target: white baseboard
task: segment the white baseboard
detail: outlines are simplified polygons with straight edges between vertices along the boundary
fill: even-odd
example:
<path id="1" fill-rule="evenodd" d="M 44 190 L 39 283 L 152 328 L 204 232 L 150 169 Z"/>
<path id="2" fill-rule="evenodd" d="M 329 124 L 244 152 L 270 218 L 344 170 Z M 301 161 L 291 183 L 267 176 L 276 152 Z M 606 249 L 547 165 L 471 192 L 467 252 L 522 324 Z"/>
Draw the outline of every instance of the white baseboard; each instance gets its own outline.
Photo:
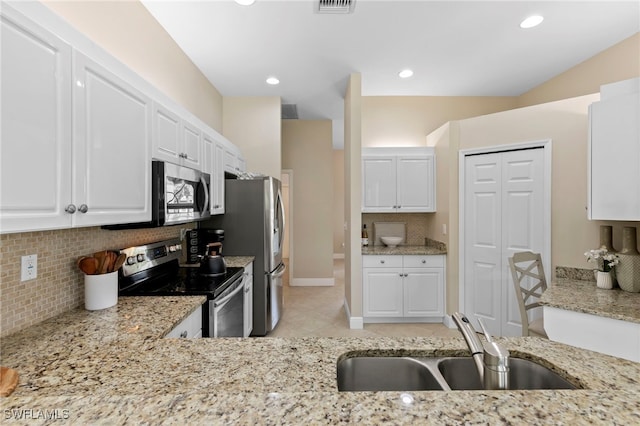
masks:
<path id="1" fill-rule="evenodd" d="M 352 329 L 363 329 L 364 327 L 364 322 L 363 317 L 352 317 L 350 311 L 346 298 L 345 298 L 344 302 L 344 306 L 347 317 L 349 321 L 349 328 Z"/>
<path id="2" fill-rule="evenodd" d="M 345 258 L 345 254 L 343 253 L 334 253 L 333 255 L 333 259 L 343 259 Z"/>
<path id="3" fill-rule="evenodd" d="M 335 278 L 294 278 L 289 286 L 335 286 Z"/>

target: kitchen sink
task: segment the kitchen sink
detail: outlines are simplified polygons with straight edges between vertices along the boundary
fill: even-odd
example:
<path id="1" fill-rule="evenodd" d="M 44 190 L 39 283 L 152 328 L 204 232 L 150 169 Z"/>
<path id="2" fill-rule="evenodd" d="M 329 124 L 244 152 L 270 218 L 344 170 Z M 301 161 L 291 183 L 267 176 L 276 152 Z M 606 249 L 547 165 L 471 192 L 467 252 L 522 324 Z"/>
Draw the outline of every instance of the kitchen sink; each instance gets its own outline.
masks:
<path id="1" fill-rule="evenodd" d="M 337 383 L 339 391 L 439 391 L 462 390 L 484 390 L 472 357 L 409 357 L 359 356 L 340 359 L 337 364 Z M 556 373 L 533 361 L 512 357 L 509 361 L 510 366 L 509 379 L 509 390 L 576 389 L 574 385 Z"/>
<path id="2" fill-rule="evenodd" d="M 509 358 L 509 390 L 559 389 L 575 389 L 575 386 L 556 373 L 539 364 L 529 360 L 517 358 Z M 452 357 L 439 360 L 436 367 L 452 390 L 483 390 L 484 388 L 480 380 L 473 358 L 469 357 Z"/>
<path id="3" fill-rule="evenodd" d="M 337 379 L 339 391 L 405 391 L 428 390 L 443 390 L 442 386 L 427 366 L 416 359 L 404 357 L 355 357 L 341 360 L 337 365 Z"/>

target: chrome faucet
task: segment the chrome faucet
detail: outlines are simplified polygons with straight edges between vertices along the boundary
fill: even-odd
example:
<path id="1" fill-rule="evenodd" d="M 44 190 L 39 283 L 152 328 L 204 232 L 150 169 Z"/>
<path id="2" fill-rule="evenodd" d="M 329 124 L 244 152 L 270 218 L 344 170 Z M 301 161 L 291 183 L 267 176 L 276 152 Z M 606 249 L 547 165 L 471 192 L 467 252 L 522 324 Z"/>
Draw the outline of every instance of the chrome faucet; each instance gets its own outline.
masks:
<path id="1" fill-rule="evenodd" d="M 487 390 L 505 390 L 509 388 L 509 352 L 503 347 L 493 340 L 492 337 L 486 328 L 481 318 L 477 318 L 479 322 L 487 341 L 483 344 L 477 336 L 475 330 L 465 315 L 457 312 L 452 317 L 463 336 L 468 346 L 474 360 L 482 383 Z"/>

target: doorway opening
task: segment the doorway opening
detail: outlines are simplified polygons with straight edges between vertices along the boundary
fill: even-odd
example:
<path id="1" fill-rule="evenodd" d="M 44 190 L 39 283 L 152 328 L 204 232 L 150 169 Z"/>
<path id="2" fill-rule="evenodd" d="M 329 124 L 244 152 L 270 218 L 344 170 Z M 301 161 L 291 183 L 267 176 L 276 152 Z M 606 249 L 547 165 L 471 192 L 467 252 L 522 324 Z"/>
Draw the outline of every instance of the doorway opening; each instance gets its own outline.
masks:
<path id="1" fill-rule="evenodd" d="M 284 209 L 285 223 L 283 250 L 283 261 L 288 269 L 288 283 L 292 282 L 293 278 L 294 265 L 293 234 L 293 205 L 292 201 L 293 187 L 293 169 L 284 169 L 281 171 L 282 193 Z"/>

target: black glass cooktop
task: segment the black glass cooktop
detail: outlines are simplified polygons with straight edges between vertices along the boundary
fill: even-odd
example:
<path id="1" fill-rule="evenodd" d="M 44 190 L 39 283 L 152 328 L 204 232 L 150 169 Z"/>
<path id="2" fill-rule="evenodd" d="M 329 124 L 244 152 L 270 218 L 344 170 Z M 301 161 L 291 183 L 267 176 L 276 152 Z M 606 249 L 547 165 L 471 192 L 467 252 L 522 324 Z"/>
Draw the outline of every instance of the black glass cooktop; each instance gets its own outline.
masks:
<path id="1" fill-rule="evenodd" d="M 205 295 L 212 299 L 219 295 L 232 283 L 242 276 L 244 269 L 241 267 L 227 267 L 225 275 L 211 277 L 200 275 L 198 267 L 181 267 L 165 271 L 163 275 L 156 277 L 150 277 L 138 283 L 130 284 L 124 288 L 121 284 L 119 295 L 124 296 L 165 296 L 188 295 Z"/>

